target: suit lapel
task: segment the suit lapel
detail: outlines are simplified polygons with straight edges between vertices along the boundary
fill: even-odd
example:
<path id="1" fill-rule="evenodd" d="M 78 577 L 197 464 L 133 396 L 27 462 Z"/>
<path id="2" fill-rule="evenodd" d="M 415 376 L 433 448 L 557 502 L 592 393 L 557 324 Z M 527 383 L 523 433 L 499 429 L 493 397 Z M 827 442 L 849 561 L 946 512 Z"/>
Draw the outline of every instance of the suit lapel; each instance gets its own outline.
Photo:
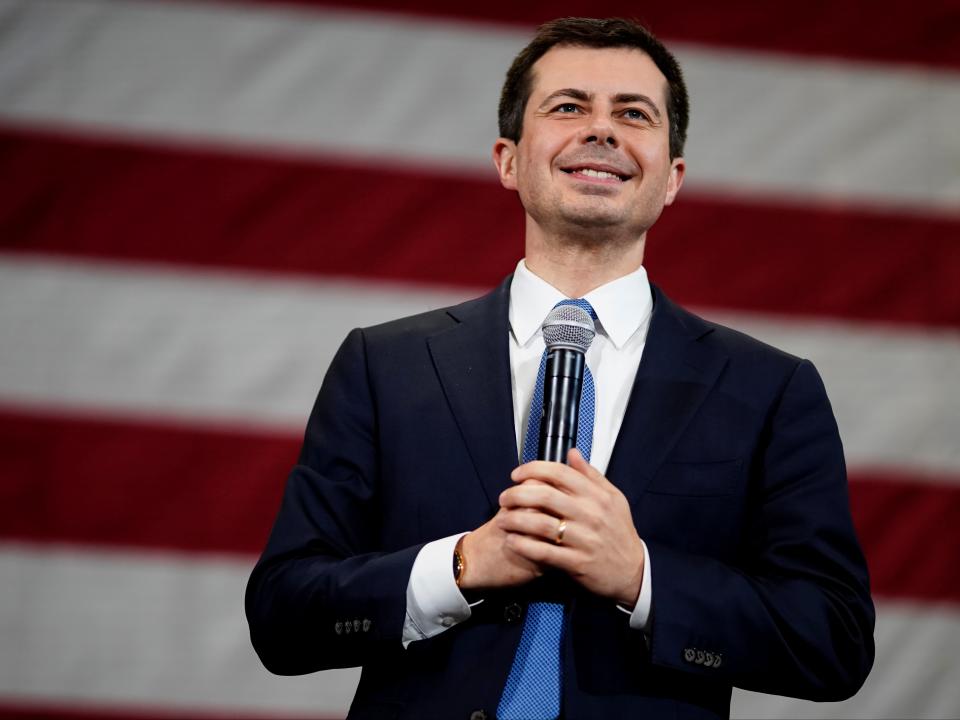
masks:
<path id="1" fill-rule="evenodd" d="M 676 306 L 654 286 L 654 310 L 643 356 L 606 474 L 631 498 L 642 492 L 715 384 L 728 358 L 702 341 L 713 331 L 709 324 Z M 458 323 L 426 340 L 444 392 L 492 509 L 496 511 L 499 493 L 511 485 L 509 474 L 518 463 L 509 362 L 508 313 L 510 276 L 495 291 L 484 297 L 450 309 L 449 313 Z"/>
<path id="2" fill-rule="evenodd" d="M 509 474 L 518 463 L 514 425 L 508 338 L 508 304 L 511 277 L 507 277 L 495 291 L 484 297 L 453 308 L 448 312 L 458 324 L 427 339 L 428 346 L 443 389 L 475 468 L 493 510 L 499 506 L 498 495 L 511 484 Z"/>
<path id="3" fill-rule="evenodd" d="M 675 305 L 654 286 L 654 309 L 644 351 L 621 428 L 608 467 L 608 476 L 631 499 L 638 497 L 676 442 L 716 382 L 727 361 L 727 356 L 709 346 L 702 340 L 713 331 L 711 326 Z"/>

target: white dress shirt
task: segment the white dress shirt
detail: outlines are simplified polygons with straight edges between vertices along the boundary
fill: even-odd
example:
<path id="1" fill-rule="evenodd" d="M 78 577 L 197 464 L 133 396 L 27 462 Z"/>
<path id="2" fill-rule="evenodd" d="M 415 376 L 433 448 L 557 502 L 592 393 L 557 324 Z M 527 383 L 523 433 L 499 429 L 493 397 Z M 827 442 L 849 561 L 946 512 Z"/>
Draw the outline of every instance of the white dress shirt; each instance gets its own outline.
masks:
<path id="1" fill-rule="evenodd" d="M 645 269 L 641 267 L 636 271 L 595 289 L 585 296 L 597 314 L 597 334 L 586 355 L 586 361 L 594 378 L 596 395 L 593 444 L 590 463 L 605 474 L 624 415 L 646 340 L 652 309 L 652 296 Z M 511 382 L 517 447 L 521 455 L 539 364 L 545 347 L 541 326 L 548 313 L 565 295 L 529 270 L 522 259 L 518 264 L 511 283 L 509 305 Z M 422 548 L 413 565 L 407 589 L 407 609 L 402 638 L 405 646 L 412 641 L 431 637 L 469 618 L 472 611 L 453 579 L 452 560 L 455 545 L 464 532 L 429 543 Z M 651 560 L 644 543 L 645 562 L 640 594 L 634 610 L 620 609 L 629 614 L 629 627 L 644 631 L 648 629 L 651 600 Z"/>

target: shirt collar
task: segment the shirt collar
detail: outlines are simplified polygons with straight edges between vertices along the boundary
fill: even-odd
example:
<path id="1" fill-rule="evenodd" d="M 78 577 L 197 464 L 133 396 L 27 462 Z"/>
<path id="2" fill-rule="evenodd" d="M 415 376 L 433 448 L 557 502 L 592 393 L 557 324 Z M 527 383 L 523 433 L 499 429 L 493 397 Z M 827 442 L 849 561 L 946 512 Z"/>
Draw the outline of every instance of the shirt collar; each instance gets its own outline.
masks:
<path id="1" fill-rule="evenodd" d="M 635 271 L 599 287 L 586 294 L 584 298 L 590 302 L 598 317 L 598 329 L 619 349 L 648 321 L 652 311 L 652 294 L 645 269 L 641 266 Z M 516 340 L 521 345 L 525 345 L 539 332 L 544 319 L 557 302 L 567 298 L 564 294 L 541 278 L 532 273 L 522 259 L 518 264 L 511 285 L 509 307 L 510 326 Z"/>

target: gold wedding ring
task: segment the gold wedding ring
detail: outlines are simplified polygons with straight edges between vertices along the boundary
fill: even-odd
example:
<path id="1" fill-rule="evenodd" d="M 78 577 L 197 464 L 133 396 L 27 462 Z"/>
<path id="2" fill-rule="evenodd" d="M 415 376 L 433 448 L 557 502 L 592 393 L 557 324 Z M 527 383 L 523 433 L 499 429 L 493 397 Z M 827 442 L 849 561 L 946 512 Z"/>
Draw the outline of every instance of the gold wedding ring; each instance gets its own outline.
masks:
<path id="1" fill-rule="evenodd" d="M 556 536 L 554 541 L 556 545 L 562 545 L 564 536 L 567 526 L 567 522 L 565 519 L 561 519 L 558 525 L 557 530 Z"/>

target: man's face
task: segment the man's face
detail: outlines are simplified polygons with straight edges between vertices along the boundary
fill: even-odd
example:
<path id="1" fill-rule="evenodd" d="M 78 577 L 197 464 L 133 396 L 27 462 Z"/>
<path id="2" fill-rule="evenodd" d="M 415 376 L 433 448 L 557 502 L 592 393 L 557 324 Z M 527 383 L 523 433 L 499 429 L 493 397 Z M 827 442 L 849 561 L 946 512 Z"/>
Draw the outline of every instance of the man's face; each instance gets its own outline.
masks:
<path id="1" fill-rule="evenodd" d="M 521 140 L 517 143 L 501 138 L 494 147 L 494 158 L 504 187 L 517 190 L 528 216 L 545 232 L 595 236 L 598 241 L 611 236 L 638 238 L 657 220 L 664 206 L 672 203 L 682 182 L 684 167 L 682 157 L 670 161 L 665 77 L 646 53 L 630 48 L 599 49 L 565 46 L 552 48 L 533 65 L 533 87 L 525 110 Z"/>

